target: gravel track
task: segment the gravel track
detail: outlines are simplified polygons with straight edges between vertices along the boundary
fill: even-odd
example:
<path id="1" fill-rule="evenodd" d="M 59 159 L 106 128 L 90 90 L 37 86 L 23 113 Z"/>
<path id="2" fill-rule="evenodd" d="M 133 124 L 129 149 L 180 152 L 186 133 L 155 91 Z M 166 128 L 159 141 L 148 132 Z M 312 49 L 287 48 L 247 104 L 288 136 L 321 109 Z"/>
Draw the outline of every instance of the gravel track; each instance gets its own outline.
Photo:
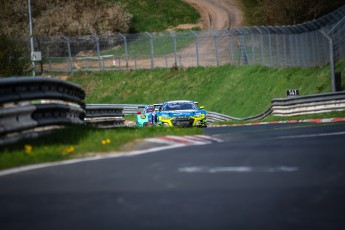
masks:
<path id="1" fill-rule="evenodd" d="M 194 7 L 201 15 L 201 19 L 202 29 L 211 29 L 216 30 L 229 29 L 238 27 L 242 26 L 243 16 L 235 0 L 183 0 L 188 4 Z"/>

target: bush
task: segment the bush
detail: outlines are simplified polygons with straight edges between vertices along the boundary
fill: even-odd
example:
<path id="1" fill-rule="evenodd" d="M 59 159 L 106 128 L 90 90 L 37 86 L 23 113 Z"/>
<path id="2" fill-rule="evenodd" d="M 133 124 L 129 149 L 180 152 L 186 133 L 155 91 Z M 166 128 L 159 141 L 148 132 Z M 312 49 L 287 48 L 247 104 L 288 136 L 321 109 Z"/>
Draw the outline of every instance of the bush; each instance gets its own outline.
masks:
<path id="1" fill-rule="evenodd" d="M 272 25 L 276 26 L 297 24 L 316 19 L 326 14 L 331 12 L 344 5 L 344 0 L 317 0 L 319 1 L 311 0 L 241 0 L 242 8 L 244 12 L 245 16 L 245 20 L 246 24 L 251 25 Z"/>
<path id="2" fill-rule="evenodd" d="M 7 76 L 21 76 L 27 74 L 30 70 L 30 64 L 29 53 L 25 51 L 24 46 L 19 43 L 13 40 L 2 32 L 0 31 L 0 77 Z"/>
<path id="3" fill-rule="evenodd" d="M 49 36 L 58 35 L 87 35 L 95 33 L 98 34 L 109 34 L 118 32 L 125 33 L 129 31 L 132 15 L 125 11 L 123 5 L 118 3 L 112 3 L 106 0 L 36 0 L 31 2 L 34 35 L 45 35 Z M 27 1 L 17 0 L 8 1 L 6 0 L 0 0 L 0 13 L 3 19 L 3 30 L 8 34 L 16 32 L 21 34 L 25 33 L 28 34 L 28 12 Z"/>

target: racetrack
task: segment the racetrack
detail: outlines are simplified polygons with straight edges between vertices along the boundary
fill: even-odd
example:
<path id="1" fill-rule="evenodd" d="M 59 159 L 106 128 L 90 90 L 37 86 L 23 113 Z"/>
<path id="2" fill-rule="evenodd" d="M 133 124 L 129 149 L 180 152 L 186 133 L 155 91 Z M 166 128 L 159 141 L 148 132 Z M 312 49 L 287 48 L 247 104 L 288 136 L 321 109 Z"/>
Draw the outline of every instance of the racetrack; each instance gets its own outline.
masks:
<path id="1" fill-rule="evenodd" d="M 205 129 L 205 134 L 224 141 L 212 141 L 207 144 L 189 144 L 193 141 L 182 142 L 179 147 L 143 154 L 95 160 L 44 168 L 6 175 L 0 177 L 0 221 L 2 229 L 132 229 L 221 229 L 278 229 L 282 230 L 301 229 L 344 229 L 345 223 L 343 216 L 345 204 L 345 158 L 344 151 L 345 123 L 333 124 L 281 124 Z"/>

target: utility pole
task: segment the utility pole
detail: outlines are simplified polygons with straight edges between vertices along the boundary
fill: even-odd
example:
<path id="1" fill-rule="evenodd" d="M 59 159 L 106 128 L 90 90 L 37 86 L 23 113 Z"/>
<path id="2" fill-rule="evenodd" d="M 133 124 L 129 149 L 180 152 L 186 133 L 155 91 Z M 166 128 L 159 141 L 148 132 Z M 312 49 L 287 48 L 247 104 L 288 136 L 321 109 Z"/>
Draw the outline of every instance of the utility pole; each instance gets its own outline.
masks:
<path id="1" fill-rule="evenodd" d="M 32 75 L 34 78 L 35 74 L 35 70 L 34 51 L 33 37 L 32 32 L 33 28 L 32 30 L 32 25 L 31 8 L 31 4 L 30 0 L 28 0 L 28 7 L 29 21 L 29 25 L 30 41 L 31 55 L 30 55 L 32 63 Z"/>

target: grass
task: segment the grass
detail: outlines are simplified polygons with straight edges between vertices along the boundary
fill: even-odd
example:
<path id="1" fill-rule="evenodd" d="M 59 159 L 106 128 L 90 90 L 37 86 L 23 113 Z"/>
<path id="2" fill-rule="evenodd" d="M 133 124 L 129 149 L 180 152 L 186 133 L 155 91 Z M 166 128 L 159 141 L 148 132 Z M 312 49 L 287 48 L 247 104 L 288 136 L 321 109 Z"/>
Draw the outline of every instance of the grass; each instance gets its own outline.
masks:
<path id="1" fill-rule="evenodd" d="M 132 57 L 139 56 L 137 57 L 144 56 L 151 56 L 151 51 L 150 40 L 148 36 L 144 34 L 137 34 L 136 36 L 132 35 L 128 36 L 127 42 L 127 46 L 128 56 Z M 174 54 L 174 46 L 173 39 L 169 33 L 153 33 L 154 47 L 154 55 L 157 56 L 170 54 Z M 184 32 L 179 32 L 178 37 L 176 40 L 176 52 L 184 48 L 194 42 L 194 38 L 191 32 L 188 31 Z M 107 50 L 102 51 L 101 55 L 105 55 L 124 56 L 126 53 L 124 42 L 121 45 L 115 49 Z"/>
<path id="2" fill-rule="evenodd" d="M 1 146 L 0 157 L 0 169 L 1 169 L 38 163 L 58 161 L 93 155 L 92 153 L 104 153 L 120 151 L 126 146 L 130 145 L 135 140 L 147 137 L 151 137 L 169 135 L 186 135 L 201 134 L 203 131 L 199 128 L 160 128 L 156 127 L 132 128 L 101 129 L 85 126 L 70 126 L 56 131 L 50 134 L 34 139 L 26 139 L 11 145 Z"/>
<path id="3" fill-rule="evenodd" d="M 181 0 L 140 0 L 142 1 L 134 0 L 108 0 L 114 2 L 119 2 L 124 4 L 127 11 L 133 15 L 133 19 L 131 25 L 131 29 L 130 33 L 147 32 L 160 32 L 172 27 L 175 27 L 180 24 L 193 23 L 197 23 L 200 17 L 197 11 L 192 7 Z"/>
<path id="4" fill-rule="evenodd" d="M 240 118 L 259 114 L 265 111 L 270 105 L 272 98 L 286 98 L 286 89 L 299 89 L 300 95 L 305 95 L 331 92 L 331 83 L 328 66 L 308 68 L 273 68 L 258 66 L 245 66 L 237 67 L 226 65 L 226 66 L 202 68 L 172 69 L 139 70 L 124 72 L 105 72 L 85 74 L 83 73 L 77 73 L 69 77 L 68 80 L 81 85 L 86 91 L 86 103 L 140 104 L 148 104 L 157 103 L 169 100 L 186 99 L 198 101 L 200 105 L 204 105 L 207 110 L 221 113 Z"/>
<path id="5" fill-rule="evenodd" d="M 257 0 L 239 0 L 238 2 L 244 15 L 244 24 L 247 25 L 260 25 L 264 24 L 265 20 L 264 9 L 261 7 L 260 6 Z"/>

